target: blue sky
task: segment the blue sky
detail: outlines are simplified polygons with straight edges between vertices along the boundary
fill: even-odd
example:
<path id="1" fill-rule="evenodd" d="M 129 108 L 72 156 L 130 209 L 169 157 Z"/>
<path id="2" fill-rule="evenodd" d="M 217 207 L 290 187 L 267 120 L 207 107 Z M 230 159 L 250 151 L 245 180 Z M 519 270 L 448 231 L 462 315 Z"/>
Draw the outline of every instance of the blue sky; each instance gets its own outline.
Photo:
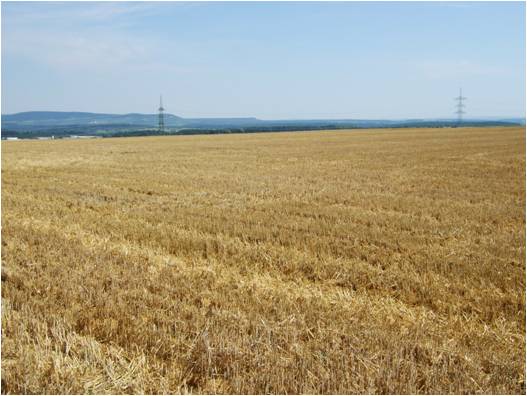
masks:
<path id="1" fill-rule="evenodd" d="M 461 86 L 467 98 L 467 116 L 525 116 L 525 4 L 521 2 L 406 2 L 258 3 L 118 2 L 26 3 L 2 2 L 2 114 L 38 110 L 119 113 L 155 113 L 161 92 L 168 112 L 186 117 L 214 117 L 253 116 L 265 119 L 303 118 L 403 118 L 454 117 L 454 98 Z"/>

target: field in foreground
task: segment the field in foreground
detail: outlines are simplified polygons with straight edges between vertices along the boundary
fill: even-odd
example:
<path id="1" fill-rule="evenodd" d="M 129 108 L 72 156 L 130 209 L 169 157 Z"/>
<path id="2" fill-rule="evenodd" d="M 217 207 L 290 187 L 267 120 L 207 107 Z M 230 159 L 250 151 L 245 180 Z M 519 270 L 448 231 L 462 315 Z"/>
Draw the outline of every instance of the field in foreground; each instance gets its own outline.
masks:
<path id="1" fill-rule="evenodd" d="M 525 131 L 521 128 L 386 130 L 58 141 L 2 142 L 2 393 L 525 393 Z"/>

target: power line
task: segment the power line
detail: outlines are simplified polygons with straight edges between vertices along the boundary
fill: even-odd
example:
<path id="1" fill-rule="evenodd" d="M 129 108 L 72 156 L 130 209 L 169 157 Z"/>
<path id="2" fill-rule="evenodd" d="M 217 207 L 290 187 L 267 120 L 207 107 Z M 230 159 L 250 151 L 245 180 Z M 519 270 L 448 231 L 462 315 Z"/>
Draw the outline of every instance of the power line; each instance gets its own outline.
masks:
<path id="1" fill-rule="evenodd" d="M 165 127 L 164 122 L 164 113 L 163 113 L 165 109 L 163 107 L 162 101 L 162 97 L 160 94 L 160 105 L 158 110 L 159 112 L 159 124 L 158 126 L 159 132 L 164 132 Z"/>
<path id="2" fill-rule="evenodd" d="M 458 97 L 455 98 L 456 102 L 456 110 L 455 114 L 457 114 L 458 118 L 458 124 L 459 126 L 462 122 L 463 118 L 463 114 L 465 114 L 464 108 L 466 108 L 466 106 L 463 102 L 468 98 L 462 96 L 462 90 L 460 87 L 460 92 Z"/>

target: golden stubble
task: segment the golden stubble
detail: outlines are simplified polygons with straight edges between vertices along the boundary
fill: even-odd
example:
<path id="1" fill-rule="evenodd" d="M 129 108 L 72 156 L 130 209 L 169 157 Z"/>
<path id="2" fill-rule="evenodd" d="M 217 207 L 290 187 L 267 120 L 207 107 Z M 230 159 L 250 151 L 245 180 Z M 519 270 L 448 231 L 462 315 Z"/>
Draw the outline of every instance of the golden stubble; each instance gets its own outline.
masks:
<path id="1" fill-rule="evenodd" d="M 2 142 L 2 393 L 525 393 L 525 129 L 509 128 L 408 129 L 102 139 L 92 140 Z"/>

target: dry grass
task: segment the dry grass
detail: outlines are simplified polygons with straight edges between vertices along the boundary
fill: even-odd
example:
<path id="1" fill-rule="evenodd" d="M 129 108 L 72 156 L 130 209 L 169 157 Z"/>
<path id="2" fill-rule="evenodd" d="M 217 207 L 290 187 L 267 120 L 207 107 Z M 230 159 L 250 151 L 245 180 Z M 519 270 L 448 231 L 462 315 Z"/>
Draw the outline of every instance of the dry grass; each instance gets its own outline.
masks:
<path id="1" fill-rule="evenodd" d="M 179 137 L 159 137 L 77 141 L 2 142 L 2 393 L 525 393 L 525 131 L 520 128 L 461 129 L 383 130 Z"/>

